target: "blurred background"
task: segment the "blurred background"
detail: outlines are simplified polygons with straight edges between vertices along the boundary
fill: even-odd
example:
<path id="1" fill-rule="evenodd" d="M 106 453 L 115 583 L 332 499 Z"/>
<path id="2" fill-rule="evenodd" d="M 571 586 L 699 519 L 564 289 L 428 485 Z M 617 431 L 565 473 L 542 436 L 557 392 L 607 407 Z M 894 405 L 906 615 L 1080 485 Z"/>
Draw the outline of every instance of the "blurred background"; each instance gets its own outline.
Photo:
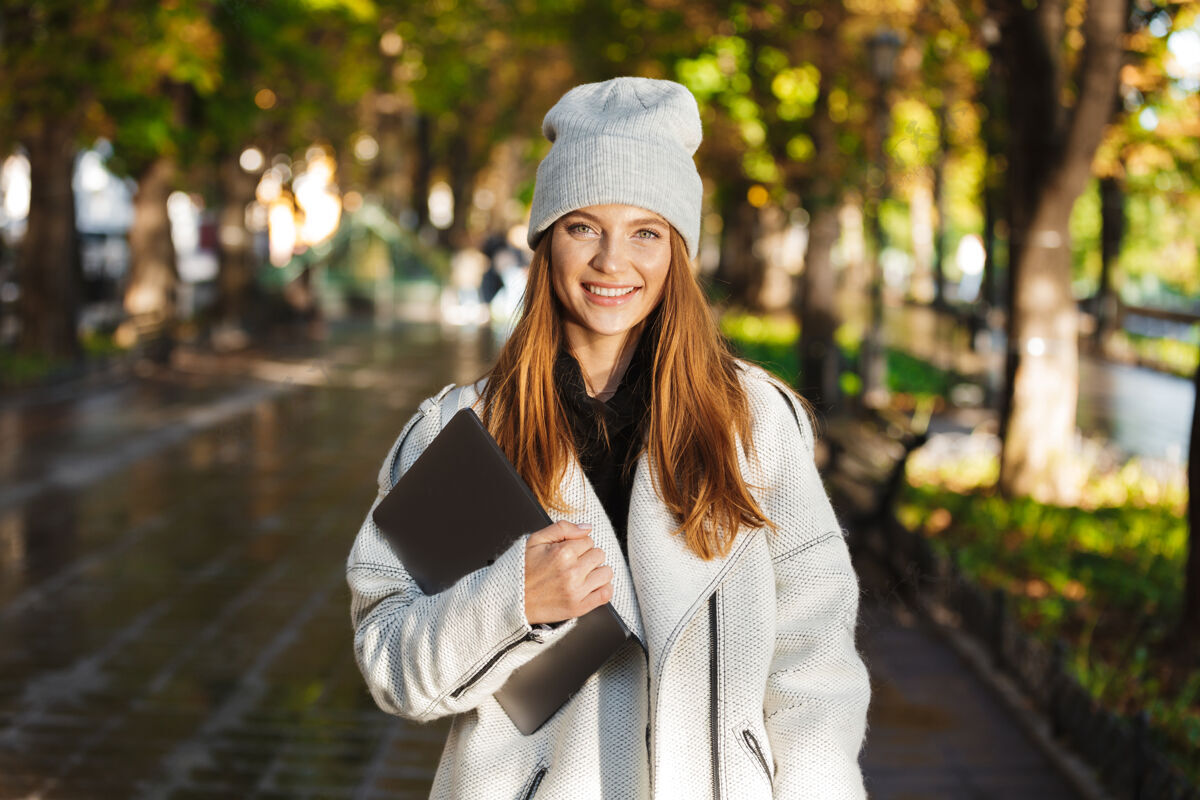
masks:
<path id="1" fill-rule="evenodd" d="M 0 619 L 9 654 L 0 674 L 0 723 L 15 764 L 30 765 L 21 737 L 62 699 L 29 689 L 53 674 L 79 704 L 91 689 L 69 677 L 103 649 L 104 635 L 74 646 L 28 620 L 61 614 L 56 587 L 87 564 L 107 564 L 74 601 L 82 609 L 120 585 L 159 608 L 162 575 L 216 575 L 165 544 L 185 484 L 202 475 L 212 485 L 189 525 L 236 528 L 225 542 L 263 569 L 277 566 L 282 500 L 321 488 L 338 452 L 358 465 L 331 506 L 344 515 L 333 537 L 315 533 L 312 508 L 287 535 L 313 534 L 322 570 L 336 567 L 369 500 L 369 476 L 417 402 L 444 383 L 482 375 L 518 312 L 529 254 L 524 241 L 545 112 L 570 86 L 624 74 L 679 80 L 697 96 L 706 135 L 696 157 L 706 189 L 697 271 L 731 346 L 797 386 L 822 419 L 820 463 L 859 553 L 874 555 L 903 586 L 974 632 L 1055 729 L 1121 797 L 1181 796 L 1200 776 L 1200 514 L 1187 500 L 1200 486 L 1196 388 L 1200 358 L 1200 6 L 1161 0 L 780 0 L 757 2 L 250 0 L 7 0 L 0 5 L 0 436 Z M 117 554 L 134 520 L 164 516 L 163 549 L 143 573 L 127 574 Z M 129 473 L 154 454 L 184 453 L 195 472 L 141 491 Z M 69 785 L 73 771 L 37 768 L 1 792 Z M 179 742 L 212 741 L 204 722 L 227 695 L 209 685 L 212 696 Z M 95 630 L 129 632 L 131 605 L 117 603 Z M 284 488 L 228 483 L 243 466 Z M 208 663 L 236 687 L 256 651 L 243 665 Z M 330 622 L 334 653 L 350 658 L 344 630 Z M 189 776 L 190 763 L 173 750 L 168 773 Z M 392 740 L 378 724 L 367 752 Z M 164 675 L 146 661 L 129 675 Z"/>

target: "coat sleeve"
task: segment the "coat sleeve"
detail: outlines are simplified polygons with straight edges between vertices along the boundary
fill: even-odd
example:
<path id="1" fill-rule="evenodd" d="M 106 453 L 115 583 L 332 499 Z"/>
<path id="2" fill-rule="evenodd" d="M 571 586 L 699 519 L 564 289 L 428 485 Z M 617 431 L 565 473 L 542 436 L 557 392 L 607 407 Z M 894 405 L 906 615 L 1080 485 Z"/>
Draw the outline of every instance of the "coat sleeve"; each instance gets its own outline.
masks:
<path id="1" fill-rule="evenodd" d="M 812 800 L 846 800 L 866 797 L 858 757 L 865 735 L 870 691 L 868 673 L 854 643 L 860 590 L 844 537 L 816 470 L 807 415 L 792 402 L 792 409 L 784 410 L 785 399 L 772 390 L 776 437 L 776 462 L 781 465 L 775 476 L 771 502 L 779 529 L 772 538 L 772 554 L 776 583 L 775 643 L 764 698 L 764 720 L 776 764 L 775 797 Z"/>
<path id="2" fill-rule="evenodd" d="M 424 595 L 372 520 L 372 513 L 399 475 L 406 471 L 441 429 L 438 405 L 427 400 L 398 437 L 380 470 L 378 492 L 358 532 L 347 561 L 346 573 L 350 591 L 355 658 L 373 698 L 382 710 L 420 722 L 473 709 L 497 691 L 513 670 L 535 656 L 551 641 L 573 626 L 568 623 L 553 629 L 530 625 L 524 615 L 524 553 L 526 537 L 519 538 L 491 565 L 464 576 L 450 588 L 434 595 Z"/>

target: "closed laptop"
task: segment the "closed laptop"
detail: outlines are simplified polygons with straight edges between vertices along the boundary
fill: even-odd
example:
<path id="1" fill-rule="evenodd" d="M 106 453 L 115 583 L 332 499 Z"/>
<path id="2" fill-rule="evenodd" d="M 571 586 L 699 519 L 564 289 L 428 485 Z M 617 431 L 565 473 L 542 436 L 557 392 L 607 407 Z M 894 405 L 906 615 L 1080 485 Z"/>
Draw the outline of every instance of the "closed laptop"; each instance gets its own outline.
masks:
<path id="1" fill-rule="evenodd" d="M 420 589 L 430 595 L 447 589 L 463 576 L 493 563 L 518 537 L 550 526 L 551 519 L 472 409 L 459 410 L 374 510 L 372 517 Z M 522 734 L 533 733 L 568 700 L 597 669 L 628 639 L 629 630 L 609 603 L 579 618 L 574 627 L 540 654 L 514 672 L 495 697 Z"/>

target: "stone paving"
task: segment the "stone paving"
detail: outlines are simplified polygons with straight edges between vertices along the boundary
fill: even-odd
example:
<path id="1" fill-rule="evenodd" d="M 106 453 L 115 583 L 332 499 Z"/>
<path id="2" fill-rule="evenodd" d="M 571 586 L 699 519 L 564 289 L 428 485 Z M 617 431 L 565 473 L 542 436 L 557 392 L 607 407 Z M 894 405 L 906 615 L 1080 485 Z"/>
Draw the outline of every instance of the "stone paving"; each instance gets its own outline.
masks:
<path id="1" fill-rule="evenodd" d="M 104 414 L 72 415 L 69 402 L 55 412 L 28 406 L 0 407 L 3 458 L 26 489 L 0 505 L 0 799 L 399 798 L 425 798 L 447 726 L 419 726 L 388 717 L 374 708 L 353 662 L 343 561 L 371 500 L 379 462 L 417 402 L 446 383 L 475 379 L 495 355 L 490 337 L 430 328 L 404 328 L 381 336 L 363 331 L 338 333 L 318 356 L 331 379 L 321 384 L 247 398 L 244 414 L 214 417 L 174 438 L 162 436 L 163 424 L 193 417 L 112 406 L 129 423 L 109 439 L 115 447 L 142 446 L 113 462 L 110 448 L 74 448 L 106 425 Z M 876 686 L 864 767 L 873 798 L 1055 798 L 1072 796 L 997 704 L 938 640 L 868 592 L 861 641 Z M 68 484 L 48 478 L 65 465 L 84 470 L 106 458 L 86 481 Z M 207 402 L 255 387 L 234 382 L 211 396 L 193 385 L 188 398 Z M 38 418 L 55 432 L 14 440 L 9 434 Z"/>
<path id="2" fill-rule="evenodd" d="M 992 692 L 987 689 L 928 625 L 915 618 L 889 590 L 889 580 L 872 564 L 858 564 L 864 592 L 858 641 L 871 676 L 873 695 L 868 717 L 868 738 L 862 761 L 868 794 L 876 800 L 918 800 L 922 798 L 977 798 L 981 800 L 1038 800 L 1078 796 L 1041 751 L 1035 748 Z"/>

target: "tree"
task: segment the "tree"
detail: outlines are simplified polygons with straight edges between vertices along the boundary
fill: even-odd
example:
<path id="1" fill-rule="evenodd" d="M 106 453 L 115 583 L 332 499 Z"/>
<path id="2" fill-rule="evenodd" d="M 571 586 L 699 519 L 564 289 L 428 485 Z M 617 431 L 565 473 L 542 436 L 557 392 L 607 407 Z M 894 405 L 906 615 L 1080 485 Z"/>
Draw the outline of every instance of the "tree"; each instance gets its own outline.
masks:
<path id="1" fill-rule="evenodd" d="M 1181 640 L 1195 642 L 1200 638 L 1200 364 L 1193 377 L 1196 399 L 1191 429 L 1188 465 L 1188 479 L 1189 501 L 1188 507 L 1189 539 L 1188 554 L 1185 570 L 1184 599 L 1179 632 Z"/>
<path id="2" fill-rule="evenodd" d="M 1085 11 L 1057 0 L 1028 4 L 1011 0 L 989 0 L 1001 32 L 1000 52 L 1006 75 L 1011 134 L 1008 167 L 1012 295 L 1009 323 L 1009 399 L 1005 413 L 1000 485 L 1007 494 L 1031 495 L 1044 501 L 1070 503 L 1077 498 L 1080 479 L 1072 458 L 1078 385 L 1078 322 L 1072 289 L 1068 223 L 1073 204 L 1091 177 L 1092 161 L 1112 114 L 1128 13 L 1126 0 L 1091 0 Z M 1068 84 L 1066 72 L 1074 61 L 1075 79 Z M 1064 107 L 1061 99 L 1069 93 L 1074 102 Z"/>
<path id="3" fill-rule="evenodd" d="M 809 398 L 823 405 L 834 402 L 837 391 L 837 353 L 833 337 L 838 322 L 834 304 L 835 279 L 831 254 L 839 233 L 838 211 L 845 183 L 855 180 L 863 138 L 853 125 L 839 130 L 830 113 L 832 96 L 843 121 L 863 122 L 862 107 L 851 107 L 846 68 L 854 37 L 844 32 L 842 7 L 829 3 L 804 14 L 740 4 L 718 27 L 726 32 L 709 40 L 695 57 L 678 62 L 679 78 L 698 96 L 713 146 L 705 146 L 706 174 L 719 176 L 724 247 L 717 275 L 735 304 L 755 308 L 761 265 L 749 256 L 756 233 L 757 210 L 748 202 L 748 188 L 757 186 L 759 206 L 768 199 L 768 186 L 776 201 L 802 208 L 807 215 L 809 238 L 794 308 L 801 321 L 801 386 Z"/>
<path id="4" fill-rule="evenodd" d="M 105 113 L 104 132 L 114 144 L 108 167 L 137 180 L 133 218 L 129 233 L 129 264 L 124 291 L 125 326 L 130 342 L 143 337 L 168 343 L 176 312 L 177 265 L 166 201 L 176 185 L 179 162 L 188 159 L 196 141 L 191 125 L 196 99 L 213 91 L 218 82 L 219 37 L 207 18 L 207 3 L 183 2 L 169 4 L 139 3 L 124 11 L 122 19 L 112 19 L 126 35 L 106 68 L 97 72 L 95 90 Z M 167 354 L 161 347 L 155 354 L 161 358 Z"/>
<path id="5" fill-rule="evenodd" d="M 62 57 L 67 53 L 103 53 L 105 27 L 100 18 L 104 3 L 62 0 L 33 0 L 0 5 L 0 29 L 3 33 L 0 63 L 0 152 L 8 152 L 16 145 L 24 148 L 29 157 L 32 187 L 26 233 L 17 261 L 20 333 L 17 346 L 23 352 L 59 358 L 77 358 L 81 352 L 76 328 L 80 299 L 80 287 L 72 178 L 77 142 L 90 132 L 97 109 L 90 68 L 84 59 Z"/>

